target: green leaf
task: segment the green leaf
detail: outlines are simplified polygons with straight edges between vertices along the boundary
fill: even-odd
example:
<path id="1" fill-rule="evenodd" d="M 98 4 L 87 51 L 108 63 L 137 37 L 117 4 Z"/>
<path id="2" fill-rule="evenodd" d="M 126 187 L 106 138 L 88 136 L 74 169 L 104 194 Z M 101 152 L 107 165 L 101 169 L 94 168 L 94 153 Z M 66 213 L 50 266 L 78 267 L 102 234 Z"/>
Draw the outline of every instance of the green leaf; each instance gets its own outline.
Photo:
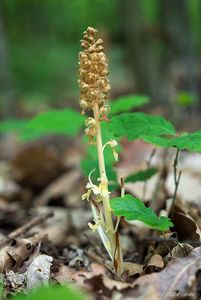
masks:
<path id="1" fill-rule="evenodd" d="M 166 137 L 154 136 L 148 136 L 144 135 L 146 136 L 142 136 L 142 139 L 146 142 L 153 144 L 159 147 L 167 147 L 165 148 L 171 147 L 170 142 L 170 138 Z"/>
<path id="2" fill-rule="evenodd" d="M 140 107 L 150 102 L 150 100 L 148 96 L 142 95 L 128 95 L 120 97 L 114 101 L 111 101 L 110 108 L 111 106 L 111 113 L 112 115 L 117 114 L 123 112 L 130 111 L 131 109 Z"/>
<path id="3" fill-rule="evenodd" d="M 29 121 L 27 123 L 24 129 L 21 134 L 21 138 L 25 140 L 35 139 L 44 135 L 53 134 L 59 134 L 68 136 L 72 137 L 77 135 L 84 123 L 83 117 L 77 112 L 73 110 L 69 109 L 62 110 L 51 110 L 40 114 L 34 117 Z"/>
<path id="4" fill-rule="evenodd" d="M 9 119 L 11 120 L 7 120 L 0 122 L 0 133 L 16 132 L 20 132 L 26 125 L 27 124 L 27 120 L 13 119 Z"/>
<path id="5" fill-rule="evenodd" d="M 156 174 L 158 170 L 157 169 L 152 167 L 153 168 L 148 168 L 148 169 L 144 171 L 140 171 L 127 177 L 126 176 L 125 182 L 132 182 L 145 181 L 149 179 L 154 175 Z"/>
<path id="6" fill-rule="evenodd" d="M 142 136 L 142 137 L 146 142 L 151 143 L 157 146 L 169 148 L 170 147 L 174 147 L 181 150 L 185 150 L 197 152 L 201 152 L 201 129 L 200 131 L 196 131 L 191 133 L 186 133 L 180 136 L 174 137 L 176 136 L 167 138 L 155 136 Z"/>
<path id="7" fill-rule="evenodd" d="M 118 137 L 122 136 L 127 136 L 129 140 L 134 140 L 140 138 L 144 136 L 152 136 L 169 135 L 173 135 L 176 133 L 173 125 L 162 117 L 160 116 L 153 115 L 149 115 L 144 113 L 127 113 L 116 116 L 113 117 L 110 124 L 110 128 L 114 135 Z"/>
<path id="8" fill-rule="evenodd" d="M 134 198 L 132 195 L 128 194 L 124 196 L 126 197 L 118 197 L 111 200 L 110 203 L 111 207 L 114 212 L 115 216 L 125 216 L 128 221 L 137 220 L 141 221 L 145 224 L 151 228 L 162 231 L 165 231 L 169 229 L 169 227 L 173 226 L 173 225 L 169 218 L 165 217 L 158 217 L 151 208 L 147 208 L 143 202 L 137 198 Z"/>
<path id="9" fill-rule="evenodd" d="M 19 294 L 17 296 L 10 298 L 13 300 L 53 300 L 57 299 L 62 300 L 72 299 L 75 300 L 87 300 L 87 297 L 81 293 L 73 289 L 66 286 L 50 286 L 48 287 L 42 287 L 37 290 L 34 291 L 27 295 Z"/>
<path id="10" fill-rule="evenodd" d="M 175 147 L 178 149 L 182 150 L 185 149 L 190 151 L 201 152 L 201 129 L 200 131 L 196 131 L 191 133 L 184 134 L 178 137 L 173 138 L 170 142 L 170 146 Z"/>

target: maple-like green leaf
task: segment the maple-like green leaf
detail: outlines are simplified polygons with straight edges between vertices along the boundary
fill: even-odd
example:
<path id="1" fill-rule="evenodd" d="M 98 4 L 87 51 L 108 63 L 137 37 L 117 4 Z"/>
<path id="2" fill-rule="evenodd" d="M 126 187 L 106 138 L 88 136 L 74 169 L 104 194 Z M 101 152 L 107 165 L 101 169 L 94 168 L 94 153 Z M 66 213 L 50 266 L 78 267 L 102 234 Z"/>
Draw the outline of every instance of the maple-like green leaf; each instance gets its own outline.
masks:
<path id="1" fill-rule="evenodd" d="M 111 106 L 111 113 L 112 115 L 123 112 L 130 111 L 131 109 L 140 107 L 150 102 L 150 100 L 148 96 L 142 95 L 127 95 L 118 98 L 114 101 L 111 101 L 110 108 Z"/>
<path id="2" fill-rule="evenodd" d="M 186 133 L 175 138 L 171 139 L 169 144 L 171 147 L 175 147 L 178 149 L 183 150 L 185 149 L 189 151 L 201 152 L 201 130 L 190 133 Z"/>
<path id="3" fill-rule="evenodd" d="M 180 150 L 185 150 L 197 152 L 201 152 L 201 129 L 200 131 L 196 131 L 191 133 L 186 133 L 182 135 L 178 136 L 161 137 L 157 136 L 142 136 L 142 137 L 146 142 L 151 143 L 157 146 L 162 147 L 171 148 L 169 147 L 174 147 Z"/>
<path id="4" fill-rule="evenodd" d="M 152 167 L 146 170 L 137 172 L 137 173 L 130 175 L 127 177 L 126 176 L 125 182 L 132 182 L 145 181 L 147 180 L 157 173 L 157 169 Z"/>
<path id="5" fill-rule="evenodd" d="M 113 117 L 110 124 L 110 129 L 114 134 L 114 135 L 118 137 L 122 136 L 127 136 L 129 140 L 134 140 L 140 138 L 144 136 L 153 136 L 168 135 L 172 135 L 176 134 L 174 126 L 169 122 L 160 116 L 154 115 L 149 115 L 144 113 L 140 113 L 126 113 L 119 115 Z"/>
<path id="6" fill-rule="evenodd" d="M 155 145 L 159 147 L 167 147 L 165 148 L 171 147 L 170 142 L 171 138 L 169 137 L 153 136 L 149 135 L 151 136 L 143 135 L 142 138 L 144 141 Z"/>
<path id="7" fill-rule="evenodd" d="M 53 134 L 57 134 L 64 135 L 72 137 L 76 135 L 84 124 L 83 117 L 77 112 L 73 110 L 69 109 L 65 109 L 61 110 L 50 110 L 44 113 L 39 114 L 28 121 L 21 134 L 21 139 L 28 140 L 40 137 L 44 135 Z"/>
<path id="8" fill-rule="evenodd" d="M 147 208 L 143 202 L 137 198 L 134 198 L 131 194 L 127 194 L 123 197 L 121 197 L 113 198 L 110 202 L 111 207 L 113 211 L 116 216 L 124 216 L 128 221 L 137 220 L 141 221 L 149 227 L 158 230 L 163 231 L 167 231 L 173 224 L 170 220 L 169 218 L 161 216 L 162 217 L 158 217 L 151 208 Z"/>

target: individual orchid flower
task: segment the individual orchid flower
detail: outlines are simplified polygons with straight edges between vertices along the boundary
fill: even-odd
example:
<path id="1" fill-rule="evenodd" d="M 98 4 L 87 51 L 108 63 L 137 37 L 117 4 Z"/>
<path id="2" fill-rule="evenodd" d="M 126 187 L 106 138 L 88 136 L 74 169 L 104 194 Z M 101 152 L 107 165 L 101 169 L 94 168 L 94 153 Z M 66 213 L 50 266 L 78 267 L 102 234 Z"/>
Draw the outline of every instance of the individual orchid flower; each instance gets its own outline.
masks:
<path id="1" fill-rule="evenodd" d="M 107 195 L 111 193 L 108 191 L 108 182 L 109 181 L 98 178 L 98 181 L 100 181 L 100 184 L 98 186 L 98 190 L 100 195 L 104 197 L 107 196 L 109 196 Z"/>
<path id="2" fill-rule="evenodd" d="M 85 198 L 88 202 L 90 199 L 90 198 L 92 191 L 90 188 L 86 193 L 83 194 L 81 198 L 83 199 L 81 200 L 85 200 Z"/>
<path id="3" fill-rule="evenodd" d="M 88 224 L 89 228 L 93 230 L 94 231 L 98 229 L 98 227 L 102 225 L 102 221 L 100 217 L 99 215 L 95 220 L 95 218 L 93 219 L 94 223 L 93 225 L 91 222 L 88 222 Z"/>
<path id="4" fill-rule="evenodd" d="M 90 199 L 90 197 L 93 191 L 93 194 L 97 196 L 96 199 L 96 200 L 101 201 L 101 196 L 100 198 L 102 188 L 100 186 L 102 184 L 98 184 L 100 185 L 98 186 L 93 183 L 91 179 L 91 175 L 95 170 L 94 168 L 89 174 L 88 179 L 88 183 L 86 185 L 87 192 L 82 195 L 82 200 L 88 199 L 86 200 L 89 201 Z"/>
<path id="5" fill-rule="evenodd" d="M 116 140 L 112 140 L 108 141 L 103 147 L 103 151 L 107 145 L 109 145 L 112 151 L 115 161 L 118 161 L 118 154 L 116 150 L 116 148 L 118 144 Z"/>
<path id="6" fill-rule="evenodd" d="M 108 181 L 106 180 L 100 180 L 100 178 L 99 177 L 98 181 L 101 181 L 99 185 L 98 186 L 93 183 L 91 179 L 91 175 L 95 170 L 95 169 L 91 171 L 88 177 L 88 183 L 86 184 L 86 188 L 88 191 L 84 194 L 82 195 L 82 199 L 88 199 L 90 196 L 92 191 L 93 193 L 93 194 L 97 196 L 97 200 L 100 200 L 101 202 L 101 197 L 109 196 L 108 195 Z"/>

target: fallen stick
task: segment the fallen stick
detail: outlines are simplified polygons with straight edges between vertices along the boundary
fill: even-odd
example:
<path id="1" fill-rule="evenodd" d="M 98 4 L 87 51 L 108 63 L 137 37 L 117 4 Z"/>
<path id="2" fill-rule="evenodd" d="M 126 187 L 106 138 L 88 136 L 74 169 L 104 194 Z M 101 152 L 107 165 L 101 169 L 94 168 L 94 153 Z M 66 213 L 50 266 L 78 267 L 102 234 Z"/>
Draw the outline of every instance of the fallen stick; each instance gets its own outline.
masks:
<path id="1" fill-rule="evenodd" d="M 47 212 L 49 213 L 44 213 L 40 215 L 35 217 L 29 221 L 24 225 L 11 232 L 11 233 L 7 235 L 9 236 L 5 236 L 5 239 L 1 241 L 0 242 L 0 247 L 4 246 L 11 240 L 16 238 L 24 234 L 35 226 L 43 222 L 48 218 L 52 217 L 53 216 L 53 212 Z"/>

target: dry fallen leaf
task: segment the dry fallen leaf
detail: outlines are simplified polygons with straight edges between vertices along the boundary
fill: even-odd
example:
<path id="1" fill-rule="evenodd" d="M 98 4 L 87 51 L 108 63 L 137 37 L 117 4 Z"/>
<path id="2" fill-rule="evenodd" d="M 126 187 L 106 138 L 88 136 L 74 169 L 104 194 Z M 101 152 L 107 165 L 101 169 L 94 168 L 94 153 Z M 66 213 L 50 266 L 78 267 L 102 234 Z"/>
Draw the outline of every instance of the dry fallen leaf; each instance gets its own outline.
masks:
<path id="1" fill-rule="evenodd" d="M 176 296 L 178 292 L 181 296 L 190 293 L 191 290 L 189 284 L 189 280 L 193 281 L 199 268 L 201 261 L 201 247 L 194 249 L 188 257 L 180 258 L 175 260 L 166 267 L 165 269 L 158 273 L 152 274 L 154 273 L 139 278 L 134 282 L 135 286 L 137 285 L 145 287 L 149 285 L 153 286 L 156 291 L 163 299 L 168 300 L 175 296 Z"/>
<path id="2" fill-rule="evenodd" d="M 10 271 L 6 272 L 5 276 L 4 277 L 4 286 L 8 289 L 14 290 L 15 292 L 18 291 L 18 292 L 23 290 L 25 287 L 26 282 L 26 278 L 25 274 L 14 273 L 11 269 Z"/>
<path id="3" fill-rule="evenodd" d="M 101 264 L 97 263 L 91 263 L 90 268 L 91 269 L 90 271 L 80 270 L 76 271 L 78 270 L 69 267 L 65 265 L 61 265 L 59 269 L 56 273 L 54 277 L 55 279 L 56 280 L 61 283 L 69 282 L 74 282 L 78 284 L 80 286 L 85 286 L 84 280 L 95 276 L 102 275 L 106 276 L 107 272 L 107 270 L 105 266 Z"/>
<path id="4" fill-rule="evenodd" d="M 144 271 L 147 273 L 152 273 L 152 272 L 157 270 L 157 271 L 161 270 L 164 266 L 164 264 L 162 256 L 158 254 L 154 254 L 150 259 L 147 265 L 145 266 Z"/>
<path id="5" fill-rule="evenodd" d="M 54 210 L 54 215 L 50 218 L 47 219 L 42 223 L 37 226 L 34 226 L 30 232 L 32 233 L 39 232 L 43 234 L 47 234 L 48 236 L 48 240 L 55 245 L 59 245 L 65 241 L 68 229 L 69 229 L 70 225 L 69 213 L 67 209 L 59 207 L 54 207 L 53 212 Z M 33 214 L 34 213 L 38 215 L 45 213 L 51 212 L 52 211 L 52 207 L 44 206 L 45 207 L 41 206 L 33 210 Z"/>
<path id="6" fill-rule="evenodd" d="M 52 264 L 53 258 L 50 256 L 43 254 L 42 254 L 35 257 L 29 267 L 26 273 L 26 284 L 27 290 L 29 290 L 35 288 L 40 285 L 43 284 L 47 285 L 49 281 L 50 275 L 50 268 Z"/>
<path id="7" fill-rule="evenodd" d="M 115 299 L 115 295 L 115 293 L 114 292 L 114 297 L 112 297 L 112 300 L 116 300 L 116 299 L 121 300 L 159 300 L 163 300 L 154 287 L 150 285 L 145 285 L 147 286 L 137 286 L 133 289 L 129 289 L 121 291 L 121 294 L 119 291 L 118 294 L 119 297 Z"/>
<path id="8" fill-rule="evenodd" d="M 143 272 L 143 265 L 135 263 L 129 262 L 123 262 L 123 273 L 126 272 L 128 273 L 128 276 L 132 276 L 136 274 L 139 274 Z"/>
<path id="9" fill-rule="evenodd" d="M 190 245 L 186 243 L 181 243 L 177 244 L 173 249 L 172 248 L 171 255 L 173 258 L 182 257 L 188 256 L 193 249 L 194 248 Z"/>
<path id="10" fill-rule="evenodd" d="M 186 212 L 181 204 L 177 204 L 175 205 L 174 205 L 170 213 L 170 217 L 174 225 L 175 226 L 171 229 L 176 232 L 180 241 L 200 241 L 201 237 L 201 233 L 196 223 L 190 215 Z"/>
<path id="11" fill-rule="evenodd" d="M 0 250 L 0 272 L 3 273 L 6 271 L 11 270 L 15 271 L 21 268 L 22 269 L 24 264 L 27 260 L 31 258 L 32 255 L 34 255 L 35 251 L 40 243 L 42 241 L 48 237 L 45 235 L 38 234 L 28 239 L 21 239 L 11 240 L 9 244 Z"/>

